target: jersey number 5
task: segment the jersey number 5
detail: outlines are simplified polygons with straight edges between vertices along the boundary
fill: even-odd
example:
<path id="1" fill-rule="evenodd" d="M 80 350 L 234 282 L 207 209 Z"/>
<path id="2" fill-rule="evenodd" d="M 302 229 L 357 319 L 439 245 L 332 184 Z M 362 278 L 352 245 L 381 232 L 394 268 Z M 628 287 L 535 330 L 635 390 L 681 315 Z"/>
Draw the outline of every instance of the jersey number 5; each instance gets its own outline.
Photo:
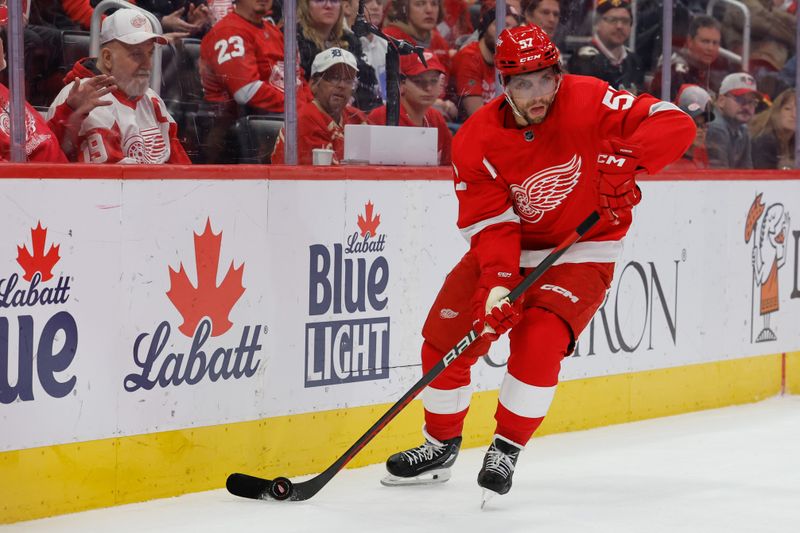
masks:
<path id="1" fill-rule="evenodd" d="M 214 49 L 219 51 L 218 60 L 218 64 L 220 65 L 233 58 L 244 56 L 244 52 L 245 52 L 243 39 L 239 36 L 232 36 L 226 40 L 217 41 L 214 46 Z M 228 50 L 229 44 L 232 49 L 229 53 Z"/>
<path id="2" fill-rule="evenodd" d="M 609 108 L 613 110 L 625 110 L 630 108 L 635 100 L 634 96 L 626 92 L 620 91 L 618 92 L 609 87 L 606 92 L 603 98 L 602 103 Z"/>

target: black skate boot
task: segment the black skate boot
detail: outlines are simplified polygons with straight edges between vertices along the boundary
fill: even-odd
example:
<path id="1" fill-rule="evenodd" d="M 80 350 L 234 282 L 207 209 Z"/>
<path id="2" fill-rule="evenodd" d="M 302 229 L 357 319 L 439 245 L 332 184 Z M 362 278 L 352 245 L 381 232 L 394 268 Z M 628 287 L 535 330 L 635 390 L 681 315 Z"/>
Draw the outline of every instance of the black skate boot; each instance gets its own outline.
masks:
<path id="1" fill-rule="evenodd" d="M 450 477 L 450 466 L 454 463 L 459 451 L 462 440 L 461 436 L 443 441 L 439 441 L 423 431 L 426 441 L 418 447 L 394 454 L 388 458 L 386 465 L 389 475 L 380 481 L 387 486 L 427 484 L 446 482 Z"/>
<path id="2" fill-rule="evenodd" d="M 478 475 L 478 485 L 484 489 L 482 507 L 492 497 L 496 494 L 502 495 L 508 493 L 511 487 L 514 469 L 522 447 L 499 435 L 495 435 L 493 440 L 484 458 L 483 466 Z"/>

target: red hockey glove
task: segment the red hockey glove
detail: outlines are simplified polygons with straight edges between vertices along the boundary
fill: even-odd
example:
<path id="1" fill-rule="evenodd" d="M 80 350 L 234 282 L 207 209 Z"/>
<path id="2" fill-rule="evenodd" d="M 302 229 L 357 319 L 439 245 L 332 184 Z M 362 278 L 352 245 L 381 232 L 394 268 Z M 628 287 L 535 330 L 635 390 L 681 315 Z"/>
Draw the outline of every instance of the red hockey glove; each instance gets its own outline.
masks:
<path id="1" fill-rule="evenodd" d="M 641 192 L 635 181 L 635 175 L 639 166 L 640 146 L 629 144 L 619 140 L 604 141 L 601 151 L 598 156 L 598 190 L 600 197 L 599 205 L 604 216 L 613 224 L 619 224 L 618 210 L 630 209 L 641 201 Z"/>
<path id="2" fill-rule="evenodd" d="M 522 317 L 522 309 L 523 297 L 518 298 L 513 304 L 508 301 L 507 297 L 511 290 L 522 280 L 519 275 L 508 273 L 491 273 L 482 275 L 479 289 L 476 295 L 476 330 L 482 336 L 491 341 L 495 340 L 519 322 Z M 488 285 L 494 285 L 490 289 Z"/>

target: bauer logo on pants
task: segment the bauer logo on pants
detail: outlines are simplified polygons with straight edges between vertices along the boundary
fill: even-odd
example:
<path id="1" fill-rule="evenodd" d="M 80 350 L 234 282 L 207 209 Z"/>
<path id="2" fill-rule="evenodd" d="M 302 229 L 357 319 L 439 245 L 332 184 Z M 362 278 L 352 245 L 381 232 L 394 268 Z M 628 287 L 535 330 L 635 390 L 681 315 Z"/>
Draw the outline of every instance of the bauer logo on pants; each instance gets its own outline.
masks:
<path id="1" fill-rule="evenodd" d="M 345 242 L 331 245 L 315 244 L 310 246 L 309 281 L 309 318 L 315 320 L 306 324 L 306 360 L 305 387 L 311 387 L 388 378 L 389 330 L 390 321 L 388 316 L 375 316 L 386 314 L 388 303 L 387 288 L 389 280 L 389 263 L 382 253 L 386 245 L 386 235 L 379 233 L 380 215 L 375 212 L 375 207 L 369 200 L 357 217 L 356 226 Z"/>

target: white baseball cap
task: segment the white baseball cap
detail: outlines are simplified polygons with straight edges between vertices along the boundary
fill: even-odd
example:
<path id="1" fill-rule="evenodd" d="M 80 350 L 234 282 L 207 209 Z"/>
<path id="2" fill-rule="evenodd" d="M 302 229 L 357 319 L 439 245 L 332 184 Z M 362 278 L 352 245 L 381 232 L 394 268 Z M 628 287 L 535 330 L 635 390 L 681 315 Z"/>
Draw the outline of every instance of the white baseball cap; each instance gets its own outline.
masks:
<path id="1" fill-rule="evenodd" d="M 333 47 L 322 51 L 316 55 L 313 61 L 311 69 L 311 77 L 318 73 L 323 73 L 336 64 L 343 63 L 358 72 L 357 62 L 356 57 L 349 51 L 337 47 Z"/>
<path id="2" fill-rule="evenodd" d="M 755 79 L 749 74 L 745 72 L 730 73 L 722 80 L 719 92 L 721 95 L 732 94 L 735 96 L 739 96 L 745 94 L 754 93 L 760 97 L 764 96 L 757 89 L 757 85 Z"/>
<path id="3" fill-rule="evenodd" d="M 100 35 L 100 44 L 104 44 L 114 40 L 117 40 L 130 45 L 140 44 L 153 39 L 158 44 L 167 45 L 168 41 L 164 36 L 153 33 L 151 22 L 138 10 L 128 8 L 118 10 L 103 20 Z"/>

